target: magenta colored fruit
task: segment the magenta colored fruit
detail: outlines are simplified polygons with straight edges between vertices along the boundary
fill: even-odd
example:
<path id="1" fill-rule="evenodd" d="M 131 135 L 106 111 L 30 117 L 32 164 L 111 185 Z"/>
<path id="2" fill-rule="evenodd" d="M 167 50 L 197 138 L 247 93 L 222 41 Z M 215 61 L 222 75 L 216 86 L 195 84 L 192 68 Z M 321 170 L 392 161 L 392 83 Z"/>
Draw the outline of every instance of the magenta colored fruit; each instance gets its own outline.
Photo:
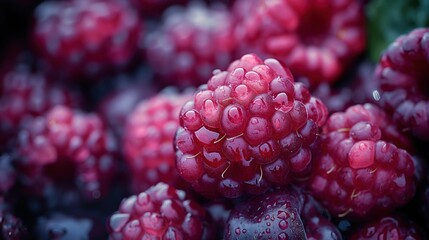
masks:
<path id="1" fill-rule="evenodd" d="M 119 210 L 112 215 L 109 219 L 107 225 L 111 240 L 118 239 L 124 240 L 139 239 L 187 239 L 192 240 L 203 239 L 207 239 L 207 227 L 208 215 L 202 207 L 197 203 L 187 198 L 185 192 L 177 189 L 164 183 L 158 183 L 140 194 L 131 196 L 123 200 L 119 206 Z"/>
<path id="2" fill-rule="evenodd" d="M 201 86 L 192 99 L 184 105 L 180 114 L 180 127 L 176 135 L 177 159 L 175 159 L 180 176 L 192 184 L 195 190 L 208 197 L 222 196 L 235 199 L 245 193 L 260 194 L 272 187 L 288 185 L 291 180 L 308 176 L 311 169 L 312 156 L 309 147 L 316 139 L 319 127 L 324 123 L 327 116 L 327 109 L 321 101 L 311 96 L 307 89 L 301 83 L 295 83 L 291 74 L 275 59 L 262 60 L 255 55 L 249 54 L 231 63 L 227 71 L 217 71 L 206 85 Z"/>
<path id="3" fill-rule="evenodd" d="M 408 151 L 400 148 L 409 149 L 411 145 L 409 140 L 391 123 L 382 110 L 370 104 L 352 106 L 345 111 L 332 114 L 323 128 L 323 134 L 321 138 L 321 148 L 314 162 L 314 170 L 308 184 L 312 194 L 335 216 L 360 219 L 376 215 L 381 215 L 405 204 L 414 196 L 417 178 L 415 174 L 415 166 L 412 158 Z"/>
<path id="4" fill-rule="evenodd" d="M 37 52 L 47 63 L 47 67 L 58 76 L 76 80 L 83 78 L 93 79 L 107 73 L 122 69 L 129 63 L 138 48 L 138 43 L 141 32 L 141 24 L 136 12 L 123 1 L 79 0 L 69 1 L 45 1 L 35 9 L 35 22 L 33 32 L 33 42 Z"/>
<path id="5" fill-rule="evenodd" d="M 197 86 L 207 82 L 215 69 L 225 69 L 233 58 L 232 53 L 236 46 L 236 42 L 232 36 L 234 21 L 234 16 L 223 6 L 218 5 L 210 7 L 200 3 L 195 3 L 183 8 L 175 8 L 168 11 L 163 21 L 162 26 L 152 33 L 147 36 L 147 59 L 154 70 L 163 81 L 166 84 L 182 87 L 187 86 Z"/>
<path id="6" fill-rule="evenodd" d="M 301 0 L 266 0 L 256 1 L 243 0 L 235 2 L 234 12 L 239 18 L 235 34 L 239 42 L 240 53 L 255 52 L 265 57 L 273 57 L 285 62 L 295 76 L 307 77 L 312 87 L 321 82 L 332 82 L 337 80 L 347 67 L 365 48 L 366 40 L 364 13 L 362 7 L 357 1 L 351 0 L 340 1 L 328 0 L 317 1 Z"/>
<path id="7" fill-rule="evenodd" d="M 386 50 L 381 57 L 375 72 L 375 78 L 380 86 L 380 94 L 381 98 L 379 102 L 380 106 L 393 116 L 393 121 L 404 131 L 410 131 L 417 137 L 424 140 L 429 140 L 429 85 L 427 79 L 427 69 L 429 66 L 429 28 L 423 28 L 414 30 L 406 35 L 397 38 Z"/>
<path id="8" fill-rule="evenodd" d="M 69 186 L 71 184 L 73 188 L 77 188 L 82 195 L 88 200 L 97 199 L 105 195 L 110 189 L 112 179 L 116 171 L 116 146 L 111 135 L 106 129 L 100 118 L 94 114 L 87 114 L 75 111 L 65 106 L 57 106 L 52 109 L 44 116 L 36 118 L 30 122 L 20 130 L 18 150 L 20 155 L 18 165 L 23 178 L 23 184 L 28 187 L 37 188 L 37 182 L 44 181 L 51 181 L 60 188 Z"/>
<path id="9" fill-rule="evenodd" d="M 176 93 L 161 93 L 151 98 L 140 102 L 127 119 L 124 136 L 123 147 L 127 165 L 131 175 L 133 192 L 138 193 L 159 182 L 164 182 L 176 186 L 181 182 L 175 166 L 175 151 L 173 142 L 175 134 L 179 126 L 179 113 L 182 105 L 193 96 L 187 93 L 182 94 Z"/>

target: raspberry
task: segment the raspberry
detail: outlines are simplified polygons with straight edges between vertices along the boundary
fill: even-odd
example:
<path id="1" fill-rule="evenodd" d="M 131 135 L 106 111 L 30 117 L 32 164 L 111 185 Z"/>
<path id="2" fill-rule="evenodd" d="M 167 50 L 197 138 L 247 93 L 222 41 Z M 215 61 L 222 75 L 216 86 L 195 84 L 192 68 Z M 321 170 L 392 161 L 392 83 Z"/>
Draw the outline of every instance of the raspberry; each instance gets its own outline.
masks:
<path id="1" fill-rule="evenodd" d="M 417 137 L 425 140 L 429 140 L 429 96 L 426 70 L 429 65 L 429 28 L 422 28 L 413 31 L 396 39 L 383 53 L 377 66 L 375 76 L 380 85 L 380 92 L 381 98 L 379 103 L 382 108 L 392 115 L 395 123 L 404 130 L 410 131 Z"/>
<path id="2" fill-rule="evenodd" d="M 236 2 L 234 9 L 239 18 L 236 30 L 236 36 L 240 44 L 241 52 L 255 52 L 268 57 L 273 57 L 285 61 L 294 75 L 308 78 L 312 86 L 316 86 L 319 82 L 332 82 L 338 79 L 349 63 L 364 50 L 366 43 L 364 16 L 362 6 L 355 0 L 335 1 L 331 0 L 311 1 L 263 0 L 257 1 L 241 0 Z"/>
<path id="3" fill-rule="evenodd" d="M 227 67 L 232 58 L 232 52 L 235 48 L 236 44 L 235 40 L 231 37 L 233 29 L 234 19 L 230 12 L 224 7 L 220 5 L 209 7 L 203 4 L 198 4 L 194 3 L 185 8 L 175 8 L 167 12 L 166 16 L 160 29 L 149 35 L 147 41 L 147 57 L 150 64 L 155 71 L 165 83 L 183 87 L 184 86 L 197 86 L 205 82 L 210 78 L 212 71 L 218 68 L 223 69 Z"/>
<path id="4" fill-rule="evenodd" d="M 37 51 L 48 64 L 49 68 L 59 76 L 70 78 L 94 78 L 106 73 L 123 68 L 131 59 L 137 48 L 140 32 L 140 24 L 138 16 L 130 7 L 118 1 L 84 0 L 73 0 L 71 1 L 48 1 L 41 4 L 35 9 L 35 25 L 33 31 L 33 40 Z"/>
<path id="5" fill-rule="evenodd" d="M 96 199 L 106 194 L 109 189 L 112 178 L 115 172 L 115 146 L 111 134 L 109 134 L 98 116 L 94 114 L 86 114 L 74 111 L 64 106 L 57 106 L 49 111 L 45 116 L 36 118 L 27 125 L 22 128 L 19 134 L 19 167 L 25 178 L 24 185 L 32 186 L 36 188 L 35 184 L 39 181 L 45 180 L 54 182 L 57 186 L 67 188 L 71 183 L 73 188 L 77 188 L 84 197 L 89 200 Z"/>
<path id="6" fill-rule="evenodd" d="M 424 239 L 417 225 L 405 218 L 400 216 L 387 216 L 372 221 L 361 227 L 348 239 L 353 240 L 359 240 L 382 239 L 404 239 L 417 240 Z"/>
<path id="7" fill-rule="evenodd" d="M 43 115 L 52 107 L 58 105 L 64 105 L 72 107 L 79 105 L 79 100 L 76 94 L 69 92 L 64 86 L 60 86 L 49 81 L 43 73 L 31 70 L 29 65 L 19 63 L 8 70 L 1 76 L 0 83 L 0 134 L 4 138 L 9 138 L 14 137 L 18 130 L 20 125 L 32 118 Z"/>
<path id="8" fill-rule="evenodd" d="M 290 188 L 260 196 L 255 197 L 237 205 L 232 211 L 227 223 L 225 240 L 234 239 L 309 239 L 313 240 L 318 239 L 342 239 L 339 231 L 331 222 L 322 215 L 323 208 L 309 195 L 297 191 L 296 189 Z"/>
<path id="9" fill-rule="evenodd" d="M 25 227 L 20 219 L 13 215 L 14 214 L 10 211 L 9 206 L 5 201 L 5 200 L 0 194 L 0 239 L 9 240 L 14 240 L 27 239 L 28 237 L 28 232 L 26 227 Z"/>
<path id="10" fill-rule="evenodd" d="M 195 202 L 186 197 L 186 193 L 164 183 L 158 183 L 147 190 L 137 195 L 132 196 L 123 200 L 120 205 L 119 210 L 112 215 L 108 221 L 108 229 L 110 233 L 110 239 L 122 239 L 126 240 L 137 239 L 207 239 L 207 227 L 207 214 L 204 209 Z"/>
<path id="11" fill-rule="evenodd" d="M 225 72 L 217 71 L 206 85 L 202 85 L 192 99 L 183 106 L 180 116 L 180 127 L 176 135 L 176 162 L 179 173 L 186 181 L 190 182 L 197 191 L 208 197 L 224 196 L 230 198 L 236 198 L 244 193 L 259 194 L 271 187 L 287 185 L 291 180 L 307 176 L 311 169 L 311 153 L 309 147 L 315 140 L 320 126 L 324 123 L 327 115 L 327 109 L 321 101 L 311 96 L 307 89 L 301 83 L 295 83 L 291 74 L 276 59 L 267 59 L 263 61 L 255 55 L 245 55 L 239 60 L 233 62 Z"/>
<path id="12" fill-rule="evenodd" d="M 313 195 L 324 204 L 332 214 L 339 217 L 362 218 L 382 214 L 406 203 L 414 196 L 416 180 L 413 160 L 407 151 L 398 147 L 411 148 L 410 141 L 391 123 L 382 110 L 370 104 L 352 106 L 345 111 L 332 114 L 323 128 L 320 153 L 316 154 L 314 170 L 309 180 L 309 187 Z"/>
<path id="13" fill-rule="evenodd" d="M 127 163 L 132 176 L 132 191 L 137 193 L 145 190 L 152 185 L 162 181 L 173 185 L 177 185 L 179 178 L 175 166 L 175 152 L 173 142 L 175 134 L 179 125 L 179 114 L 181 106 L 192 97 L 190 94 L 164 93 L 155 96 L 148 100 L 145 100 L 139 103 L 127 120 L 124 136 L 124 143 L 123 147 Z"/>

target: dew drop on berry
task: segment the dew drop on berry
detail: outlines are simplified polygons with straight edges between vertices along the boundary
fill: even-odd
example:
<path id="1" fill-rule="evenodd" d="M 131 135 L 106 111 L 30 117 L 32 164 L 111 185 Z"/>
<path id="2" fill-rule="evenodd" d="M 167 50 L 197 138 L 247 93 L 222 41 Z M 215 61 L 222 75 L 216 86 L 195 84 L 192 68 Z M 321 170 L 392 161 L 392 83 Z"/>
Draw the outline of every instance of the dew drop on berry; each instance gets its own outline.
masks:
<path id="1" fill-rule="evenodd" d="M 375 143 L 371 141 L 359 141 L 352 146 L 348 155 L 348 158 L 350 166 L 355 169 L 364 168 L 371 166 L 374 163 L 375 159 Z"/>

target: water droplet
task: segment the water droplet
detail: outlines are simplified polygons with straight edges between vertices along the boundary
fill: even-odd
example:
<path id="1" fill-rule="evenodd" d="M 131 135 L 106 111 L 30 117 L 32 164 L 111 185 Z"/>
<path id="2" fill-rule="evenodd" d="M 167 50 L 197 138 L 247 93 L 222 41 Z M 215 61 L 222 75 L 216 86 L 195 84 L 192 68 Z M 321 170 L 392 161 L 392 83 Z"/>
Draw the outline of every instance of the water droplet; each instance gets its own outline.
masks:
<path id="1" fill-rule="evenodd" d="M 288 222 L 284 220 L 281 220 L 279 223 L 279 225 L 280 229 L 285 230 L 288 228 Z"/>
<path id="2" fill-rule="evenodd" d="M 287 240 L 288 238 L 286 234 L 286 233 L 283 232 L 278 235 L 278 240 Z"/>

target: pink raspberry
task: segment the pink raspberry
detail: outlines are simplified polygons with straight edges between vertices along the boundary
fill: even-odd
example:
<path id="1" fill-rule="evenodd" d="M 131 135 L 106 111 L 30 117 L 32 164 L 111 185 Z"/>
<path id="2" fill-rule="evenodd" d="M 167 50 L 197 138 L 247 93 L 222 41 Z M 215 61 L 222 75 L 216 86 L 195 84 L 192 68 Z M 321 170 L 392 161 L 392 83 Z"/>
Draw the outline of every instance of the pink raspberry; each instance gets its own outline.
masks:
<path id="1" fill-rule="evenodd" d="M 427 69 L 429 65 L 429 28 L 421 28 L 413 31 L 396 39 L 386 50 L 381 57 L 375 72 L 376 80 L 380 85 L 380 92 L 381 98 L 379 102 L 380 106 L 393 116 L 393 120 L 399 127 L 405 131 L 410 131 L 417 137 L 425 140 L 429 140 L 429 97 L 427 75 Z"/>
<path id="2" fill-rule="evenodd" d="M 48 182 L 52 182 L 60 188 L 65 188 L 70 187 L 79 190 L 83 197 L 89 200 L 97 199 L 103 196 L 109 191 L 111 182 L 116 170 L 116 161 L 115 157 L 116 147 L 111 135 L 106 129 L 103 123 L 97 115 L 78 112 L 64 106 L 57 106 L 52 109 L 44 116 L 36 118 L 30 122 L 20 130 L 18 150 L 20 154 L 18 165 L 23 177 L 23 184 L 28 187 L 37 189 L 39 183 Z"/>
<path id="3" fill-rule="evenodd" d="M 162 25 L 159 29 L 148 36 L 147 41 L 147 57 L 150 64 L 155 71 L 165 83 L 177 86 L 197 86 L 206 82 L 212 74 L 213 70 L 226 68 L 232 59 L 232 53 L 236 46 L 236 42 L 232 36 L 234 20 L 233 16 L 225 7 L 220 5 L 209 7 L 203 4 L 192 4 L 185 8 L 175 8 L 170 11 L 168 11 Z"/>
<path id="4" fill-rule="evenodd" d="M 43 115 L 54 106 L 59 105 L 63 105 L 71 107 L 76 107 L 79 103 L 79 99 L 75 94 L 68 90 L 63 86 L 56 84 L 51 81 L 40 71 L 32 71 L 29 64 L 19 63 L 6 70 L 0 77 L 0 138 L 14 138 L 19 128 L 24 122 L 36 117 Z"/>
<path id="5" fill-rule="evenodd" d="M 208 226 L 208 218 L 209 216 L 199 204 L 187 198 L 186 193 L 164 183 L 158 183 L 140 194 L 131 196 L 123 200 L 119 206 L 119 210 L 112 215 L 108 221 L 108 229 L 111 240 L 158 239 L 187 239 L 191 240 L 204 239 L 209 239 Z"/>
<path id="6" fill-rule="evenodd" d="M 308 78 L 312 87 L 321 82 L 331 82 L 336 81 L 350 63 L 365 49 L 366 39 L 364 16 L 362 6 L 355 0 L 336 1 L 330 0 L 311 1 L 307 0 L 290 1 L 286 0 L 266 0 L 256 1 L 242 0 L 236 2 L 234 8 L 236 15 L 240 16 L 236 30 L 236 36 L 240 44 L 241 52 L 255 52 L 264 56 L 273 57 L 285 61 L 294 75 Z"/>
<path id="7" fill-rule="evenodd" d="M 82 0 L 73 0 L 69 1 L 47 1 L 39 5 L 35 11 L 35 22 L 33 32 L 33 39 L 36 50 L 48 64 L 49 68 L 59 76 L 67 78 L 94 78 L 106 73 L 123 68 L 128 64 L 136 51 L 141 29 L 141 25 L 137 13 L 122 1 Z"/>
<path id="8" fill-rule="evenodd" d="M 255 55 L 249 54 L 231 63 L 227 71 L 217 71 L 206 85 L 202 85 L 191 100 L 184 105 L 180 114 L 180 127 L 176 135 L 177 156 L 176 160 L 177 168 L 181 177 L 192 184 L 195 190 L 208 197 L 224 196 L 230 198 L 236 198 L 244 193 L 259 194 L 272 187 L 287 185 L 291 180 L 305 177 L 310 173 L 312 155 L 309 147 L 316 139 L 319 127 L 324 123 L 327 116 L 327 109 L 321 101 L 311 96 L 307 89 L 301 83 L 295 83 L 291 74 L 276 59 L 267 59 L 263 61 Z"/>
<path id="9" fill-rule="evenodd" d="M 313 195 L 325 205 L 332 215 L 351 218 L 365 218 L 370 216 L 383 214 L 407 203 L 414 196 L 416 185 L 415 166 L 412 158 L 408 152 L 400 148 L 411 149 L 410 140 L 390 122 L 382 110 L 370 104 L 352 106 L 345 111 L 332 114 L 323 128 L 323 134 L 321 138 L 321 149 L 316 155 L 314 170 L 309 180 L 309 187 Z"/>
<path id="10" fill-rule="evenodd" d="M 133 192 L 140 192 L 145 190 L 152 185 L 162 181 L 176 186 L 180 180 L 175 166 L 175 151 L 173 142 L 175 134 L 179 125 L 179 113 L 183 104 L 191 98 L 191 95 L 186 93 L 182 94 L 165 92 L 157 95 L 149 99 L 140 102 L 128 118 L 124 134 L 124 143 L 123 148 L 127 164 L 132 177 L 132 186 Z"/>

